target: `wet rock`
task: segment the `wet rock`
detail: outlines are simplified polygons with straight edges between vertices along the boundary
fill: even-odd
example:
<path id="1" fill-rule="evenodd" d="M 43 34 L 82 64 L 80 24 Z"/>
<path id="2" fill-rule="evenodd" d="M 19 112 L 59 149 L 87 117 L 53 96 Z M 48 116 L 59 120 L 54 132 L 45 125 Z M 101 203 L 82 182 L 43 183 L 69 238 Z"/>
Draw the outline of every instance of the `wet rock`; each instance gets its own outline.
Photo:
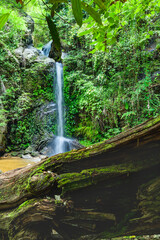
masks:
<path id="1" fill-rule="evenodd" d="M 46 66 L 46 68 L 54 67 L 55 62 L 54 60 L 43 55 L 42 56 L 42 51 L 41 51 L 30 45 L 31 46 L 25 47 L 27 48 L 22 47 L 22 46 L 16 49 L 15 49 L 14 53 L 18 61 L 19 61 L 19 65 L 23 67 L 28 67 L 35 63 L 40 63 Z"/>
<path id="2" fill-rule="evenodd" d="M 39 158 L 42 160 L 48 157 L 45 155 L 39 155 Z"/>
<path id="3" fill-rule="evenodd" d="M 22 158 L 25 159 L 32 159 L 32 156 L 29 154 L 22 154 Z"/>
<path id="4" fill-rule="evenodd" d="M 39 157 L 39 152 L 37 151 L 32 151 L 31 156 L 34 157 Z"/>
<path id="5" fill-rule="evenodd" d="M 30 60 L 35 59 L 35 57 L 39 56 L 40 52 L 39 50 L 31 46 L 29 46 L 29 47 L 24 49 L 23 55 L 24 59 L 29 60 L 27 61 L 32 61 Z"/>
<path id="6" fill-rule="evenodd" d="M 23 45 L 26 46 L 33 44 L 32 34 L 34 30 L 34 19 L 33 21 L 32 17 L 25 13 L 23 13 L 24 17 L 27 27 L 27 29 L 23 38 Z"/>
<path id="7" fill-rule="evenodd" d="M 36 134 L 33 138 L 32 140 L 32 144 L 35 152 L 36 151 L 41 152 L 42 149 L 47 145 L 50 140 L 54 138 L 53 130 L 53 126 L 55 126 L 56 122 L 56 106 L 54 102 L 47 102 L 36 108 L 34 113 L 35 117 L 35 124 L 37 129 L 37 133 Z M 43 154 L 46 155 L 45 151 Z"/>
<path id="8" fill-rule="evenodd" d="M 45 152 L 41 151 L 47 144 L 48 146 L 48 142 L 52 139 L 54 135 L 53 133 L 45 132 L 41 134 L 41 132 L 39 135 L 35 136 L 34 140 L 33 138 L 34 146 L 35 149 L 43 154 L 45 154 Z"/>
<path id="9" fill-rule="evenodd" d="M 14 53 L 16 57 L 20 60 L 22 59 L 24 48 L 22 47 L 18 47 L 20 48 L 15 49 Z"/>
<path id="10" fill-rule="evenodd" d="M 31 145 L 24 150 L 24 154 L 32 154 L 34 151 L 33 147 Z"/>
<path id="11" fill-rule="evenodd" d="M 0 101 L 0 156 L 4 153 L 6 145 L 6 141 L 7 127 L 6 119 L 2 103 Z"/>
<path id="12" fill-rule="evenodd" d="M 74 149 L 80 149 L 86 147 L 82 145 L 76 140 L 72 140 L 71 145 L 73 150 Z"/>

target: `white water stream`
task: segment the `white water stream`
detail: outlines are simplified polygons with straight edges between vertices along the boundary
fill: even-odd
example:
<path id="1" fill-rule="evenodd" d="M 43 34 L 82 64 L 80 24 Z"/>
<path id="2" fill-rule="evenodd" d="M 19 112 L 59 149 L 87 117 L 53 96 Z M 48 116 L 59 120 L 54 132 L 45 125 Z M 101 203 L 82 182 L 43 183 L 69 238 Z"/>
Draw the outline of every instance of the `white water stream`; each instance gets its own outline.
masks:
<path id="1" fill-rule="evenodd" d="M 63 153 L 72 149 L 72 147 L 71 142 L 72 144 L 72 139 L 67 139 L 69 138 L 64 137 L 64 107 L 63 88 L 63 67 L 62 63 L 58 62 L 56 62 L 56 86 L 55 90 L 56 90 L 55 94 L 56 96 L 57 114 L 57 135 L 51 143 L 50 146 L 49 154 L 47 155 L 51 156 L 59 153 Z M 51 44 L 52 42 L 51 41 L 43 47 L 42 51 L 44 55 L 48 57 L 51 48 Z"/>

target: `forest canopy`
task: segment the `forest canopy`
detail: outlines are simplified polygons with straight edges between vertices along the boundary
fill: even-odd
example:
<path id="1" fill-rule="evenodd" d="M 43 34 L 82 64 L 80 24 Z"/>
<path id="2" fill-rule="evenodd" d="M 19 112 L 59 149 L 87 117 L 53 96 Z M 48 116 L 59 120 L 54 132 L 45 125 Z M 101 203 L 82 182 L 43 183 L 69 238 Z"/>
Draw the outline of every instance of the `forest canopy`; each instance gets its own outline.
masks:
<path id="1" fill-rule="evenodd" d="M 106 51 L 108 47 L 115 43 L 118 40 L 120 29 L 124 28 L 126 24 L 133 24 L 133 21 L 136 21 L 137 27 L 141 27 L 142 22 L 149 19 L 152 20 L 152 17 L 159 13 L 160 6 L 160 2 L 157 0 L 115 0 L 116 1 L 108 0 L 90 0 L 92 1 L 73 0 L 69 1 L 65 0 L 40 0 L 42 1 L 32 0 L 29 1 L 25 0 L 18 0 L 14 1 L 12 0 L 13 6 L 19 8 L 27 8 L 29 5 L 33 7 L 37 5 L 41 8 L 41 16 L 37 16 L 40 18 L 46 19 L 50 32 L 56 48 L 59 50 L 61 46 L 60 41 L 59 34 L 57 28 L 58 20 L 60 19 L 67 23 L 67 20 L 65 13 L 66 9 L 71 9 L 75 20 L 80 27 L 82 28 L 78 30 L 78 36 L 81 36 L 89 34 L 93 38 L 91 43 L 95 49 L 91 51 L 94 52 L 97 50 L 101 50 Z M 0 29 L 3 27 L 12 12 L 7 12 L 0 16 Z M 149 30 L 144 37 L 146 39 L 150 38 L 154 32 Z"/>

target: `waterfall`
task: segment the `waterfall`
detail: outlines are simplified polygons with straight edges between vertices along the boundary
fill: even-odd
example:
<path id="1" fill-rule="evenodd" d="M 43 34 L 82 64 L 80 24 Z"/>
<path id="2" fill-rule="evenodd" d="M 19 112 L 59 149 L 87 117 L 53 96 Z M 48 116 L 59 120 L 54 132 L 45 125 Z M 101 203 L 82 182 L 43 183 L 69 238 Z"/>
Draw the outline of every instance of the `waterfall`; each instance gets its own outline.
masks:
<path id="1" fill-rule="evenodd" d="M 49 51 L 50 53 L 52 41 L 50 41 L 45 45 L 43 46 L 42 50 L 42 54 L 48 57 L 49 55 Z"/>
<path id="2" fill-rule="evenodd" d="M 63 102 L 64 104 L 63 97 L 63 68 L 62 63 L 56 62 L 56 94 L 57 112 L 57 136 L 55 139 L 54 155 L 55 154 L 62 153 L 66 151 L 65 148 L 65 141 L 66 141 L 64 137 L 64 113 Z"/>
<path id="3" fill-rule="evenodd" d="M 2 93 L 5 93 L 6 92 L 6 88 L 1 78 L 0 77 L 1 83 L 1 89 Z"/>
<path id="4" fill-rule="evenodd" d="M 56 84 L 56 98 L 58 113 L 58 136 L 64 136 L 64 126 L 63 109 L 63 67 L 61 63 L 57 62 L 56 65 L 56 81 L 57 79 Z"/>
<path id="5" fill-rule="evenodd" d="M 63 67 L 62 63 L 58 62 L 56 62 L 56 89 L 56 95 L 57 115 L 57 135 L 49 145 L 48 148 L 48 156 L 51 156 L 59 153 L 63 153 L 67 151 L 69 151 L 74 148 L 72 144 L 73 139 L 69 139 L 64 136 L 64 108 L 63 89 Z M 43 55 L 47 56 L 48 58 L 51 47 L 51 45 L 52 41 L 51 41 L 43 47 L 42 50 Z M 54 76 L 53 79 L 54 81 Z"/>

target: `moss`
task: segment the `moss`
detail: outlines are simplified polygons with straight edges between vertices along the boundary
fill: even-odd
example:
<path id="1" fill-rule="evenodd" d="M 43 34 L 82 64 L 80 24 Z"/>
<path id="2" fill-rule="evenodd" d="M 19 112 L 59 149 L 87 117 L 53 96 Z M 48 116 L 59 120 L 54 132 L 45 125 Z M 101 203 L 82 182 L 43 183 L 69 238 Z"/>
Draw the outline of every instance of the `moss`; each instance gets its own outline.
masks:
<path id="1" fill-rule="evenodd" d="M 154 118 L 150 120 L 147 121 L 149 122 L 145 124 L 144 129 L 150 128 L 151 127 L 157 124 L 158 123 L 160 123 L 160 114 L 159 116 Z"/>
<path id="2" fill-rule="evenodd" d="M 26 187 L 26 190 L 31 193 L 35 194 L 44 190 L 45 190 L 54 183 L 55 179 L 52 175 L 52 173 L 48 172 L 41 172 L 37 173 L 33 175 L 28 179 L 28 183 Z"/>
<path id="3" fill-rule="evenodd" d="M 31 204 L 33 204 L 38 200 L 36 199 L 32 199 L 28 200 L 22 203 L 16 210 L 16 212 L 22 210 L 20 209 L 24 209 L 24 207 L 26 207 Z"/>
<path id="4" fill-rule="evenodd" d="M 64 194 L 66 192 L 71 191 L 89 186 L 105 179 L 115 177 L 120 175 L 127 174 L 127 171 L 125 170 L 119 170 L 112 166 L 113 167 L 103 168 L 96 168 L 84 170 L 79 173 L 71 173 L 61 174 L 56 180 L 58 183 L 58 187 L 61 188 L 62 188 L 62 194 Z"/>

